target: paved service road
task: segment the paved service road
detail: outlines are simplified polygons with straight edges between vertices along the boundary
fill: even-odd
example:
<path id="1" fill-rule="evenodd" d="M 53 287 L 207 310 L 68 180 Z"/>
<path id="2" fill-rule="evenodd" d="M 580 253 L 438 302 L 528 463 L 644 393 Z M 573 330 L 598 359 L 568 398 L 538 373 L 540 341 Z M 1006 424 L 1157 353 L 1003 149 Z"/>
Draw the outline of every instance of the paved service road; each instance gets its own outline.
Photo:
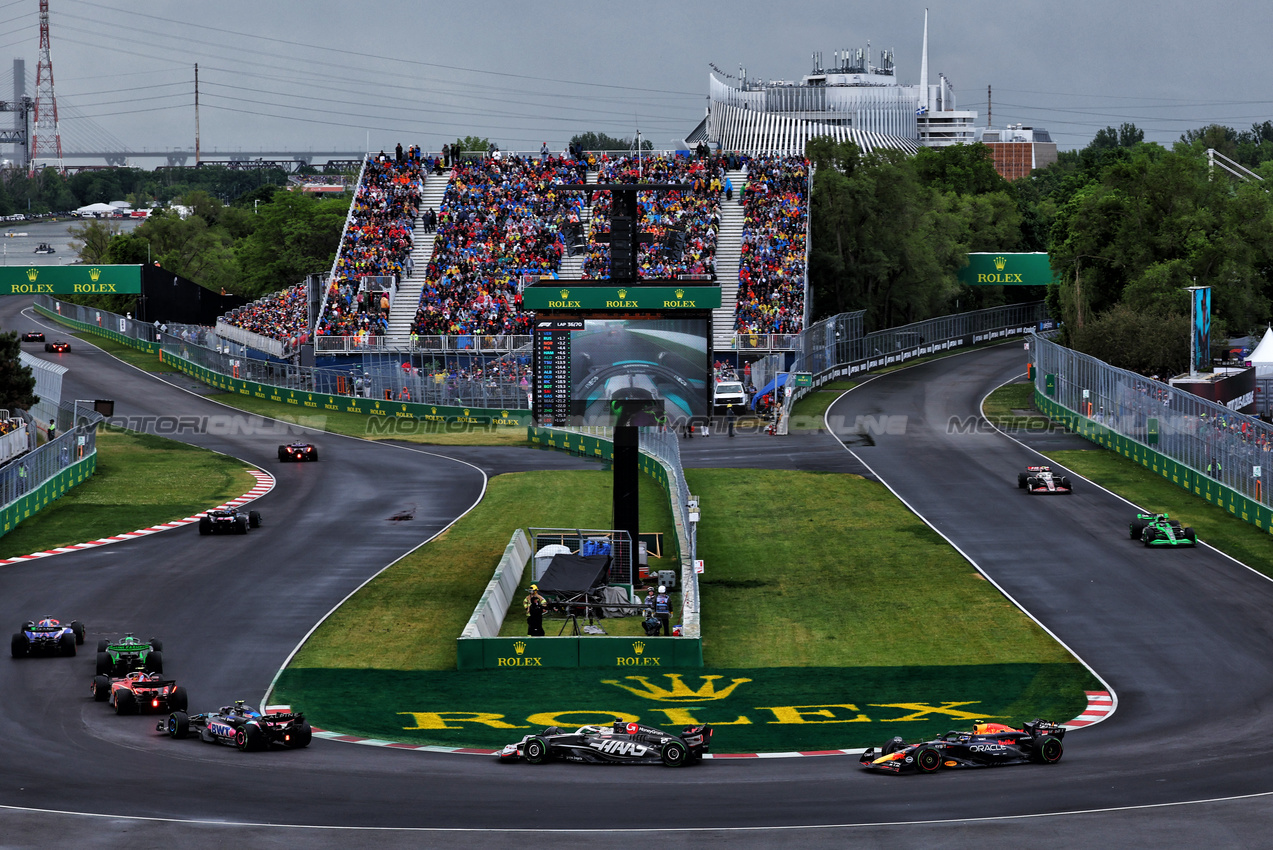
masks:
<path id="1" fill-rule="evenodd" d="M 54 836 L 88 846 L 121 846 L 143 834 L 182 846 L 223 846 L 231 840 L 261 846 L 488 846 L 493 839 L 537 846 L 697 844 L 715 838 L 743 846 L 929 843 L 957 846 L 1079 846 L 1097 837 L 1133 846 L 1153 836 L 1187 837 L 1195 816 L 1222 819 L 1236 843 L 1270 820 L 1264 803 L 1212 803 L 1208 807 L 1081 815 L 1042 821 L 1018 816 L 1222 797 L 1273 790 L 1261 709 L 1269 698 L 1267 662 L 1271 584 L 1210 551 L 1147 552 L 1126 538 L 1128 506 L 1080 481 L 1074 497 L 1030 498 L 1015 488 L 1015 473 L 1035 456 L 1000 435 L 947 435 L 946 420 L 969 414 L 984 393 L 1020 368 L 1020 351 L 1004 348 L 954 357 L 891 374 L 857 388 L 830 410 L 847 422 L 880 412 L 907 417 L 905 434 L 880 434 L 854 452 L 1102 675 L 1121 699 L 1113 720 L 1067 736 L 1067 754 L 1059 765 L 915 777 L 867 776 L 851 758 L 716 760 L 683 770 L 497 765 L 494 759 L 404 752 L 316 740 L 307 750 L 252 754 L 157 736 L 153 717 L 118 718 L 89 698 L 92 656 L 0 663 L 0 806 L 103 814 L 106 819 L 0 808 L 6 842 L 26 847 Z M 255 699 L 306 630 L 361 581 L 444 526 L 481 495 L 483 472 L 441 454 L 322 436 L 318 464 L 278 464 L 279 434 L 178 435 L 261 465 L 279 477 L 276 490 L 257 504 L 267 523 L 245 537 L 200 538 L 194 527 L 0 570 L 0 600 L 12 624 L 46 613 L 83 619 L 91 636 L 130 629 L 165 639 L 166 671 L 182 680 L 198 707 Z M 65 398 L 114 397 L 118 414 L 224 415 L 213 402 L 170 387 L 79 344 L 70 359 Z M 0 300 L 0 326 L 18 329 L 15 299 Z M 394 523 L 386 518 L 414 504 L 416 520 Z M 375 833 L 295 827 L 389 827 Z M 484 829 L 532 830 L 494 838 Z"/>

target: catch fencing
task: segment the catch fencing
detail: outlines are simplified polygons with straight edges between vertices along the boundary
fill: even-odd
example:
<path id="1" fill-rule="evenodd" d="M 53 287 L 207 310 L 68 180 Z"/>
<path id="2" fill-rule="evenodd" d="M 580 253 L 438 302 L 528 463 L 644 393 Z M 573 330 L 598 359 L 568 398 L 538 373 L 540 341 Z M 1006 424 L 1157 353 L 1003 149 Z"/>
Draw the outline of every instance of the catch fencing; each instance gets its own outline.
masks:
<path id="1" fill-rule="evenodd" d="M 1030 339 L 1036 397 L 1047 414 L 1061 413 L 1068 425 L 1090 439 L 1138 460 L 1181 485 L 1263 527 L 1268 527 L 1270 496 L 1261 483 L 1273 460 L 1273 426 L 1165 383 L 1113 366 L 1037 336 Z"/>
<path id="2" fill-rule="evenodd" d="M 34 514 L 92 473 L 96 458 L 96 429 L 103 417 L 88 407 L 69 402 L 61 404 L 50 418 L 66 429 L 52 440 L 0 467 L 0 536 L 12 530 L 18 523 Z"/>

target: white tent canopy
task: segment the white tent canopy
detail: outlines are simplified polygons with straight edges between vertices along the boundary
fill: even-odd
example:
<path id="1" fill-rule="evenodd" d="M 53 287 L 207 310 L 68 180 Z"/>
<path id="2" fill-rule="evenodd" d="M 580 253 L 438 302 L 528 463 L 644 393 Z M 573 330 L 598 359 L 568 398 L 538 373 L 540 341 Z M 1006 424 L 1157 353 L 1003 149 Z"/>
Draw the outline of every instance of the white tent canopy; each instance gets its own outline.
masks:
<path id="1" fill-rule="evenodd" d="M 1268 328 L 1259 343 L 1246 359 L 1256 370 L 1257 377 L 1273 377 L 1273 328 Z"/>
<path id="2" fill-rule="evenodd" d="M 75 215 L 95 215 L 99 213 L 111 213 L 115 211 L 115 207 L 109 204 L 103 203 L 97 203 L 81 207 L 75 210 Z"/>

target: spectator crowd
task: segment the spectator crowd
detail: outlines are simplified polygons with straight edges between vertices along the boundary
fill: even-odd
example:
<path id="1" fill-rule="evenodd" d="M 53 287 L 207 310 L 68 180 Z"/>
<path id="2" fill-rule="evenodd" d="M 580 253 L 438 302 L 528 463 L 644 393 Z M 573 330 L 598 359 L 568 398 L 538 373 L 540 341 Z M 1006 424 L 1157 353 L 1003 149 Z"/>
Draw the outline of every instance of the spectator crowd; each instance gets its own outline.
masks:
<path id="1" fill-rule="evenodd" d="M 308 309 L 306 301 L 306 285 L 301 283 L 264 297 L 227 315 L 224 320 L 227 324 L 243 328 L 257 334 L 286 342 L 293 346 L 308 339 Z"/>
<path id="2" fill-rule="evenodd" d="M 805 298 L 806 217 L 808 210 L 808 162 L 799 157 L 758 157 L 748 160 L 747 184 L 742 196 L 744 217 L 734 331 L 741 333 L 798 333 L 802 328 Z"/>

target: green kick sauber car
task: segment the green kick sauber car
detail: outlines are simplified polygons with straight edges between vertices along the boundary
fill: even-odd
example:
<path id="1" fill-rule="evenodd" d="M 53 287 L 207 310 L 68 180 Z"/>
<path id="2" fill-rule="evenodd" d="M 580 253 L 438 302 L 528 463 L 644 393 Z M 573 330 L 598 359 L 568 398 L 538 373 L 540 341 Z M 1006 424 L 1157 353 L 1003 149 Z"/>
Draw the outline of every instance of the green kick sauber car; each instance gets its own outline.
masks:
<path id="1" fill-rule="evenodd" d="M 131 633 L 127 633 L 123 638 L 116 641 L 99 640 L 96 667 L 97 674 L 118 678 L 136 670 L 157 673 L 163 673 L 162 642 L 154 638 L 146 641 L 137 638 Z"/>
<path id="2" fill-rule="evenodd" d="M 1135 519 L 1129 523 L 1129 535 L 1131 539 L 1138 539 L 1147 547 L 1196 547 L 1196 535 L 1193 528 L 1182 526 L 1179 521 L 1171 520 L 1167 514 L 1152 514 L 1138 513 Z"/>

